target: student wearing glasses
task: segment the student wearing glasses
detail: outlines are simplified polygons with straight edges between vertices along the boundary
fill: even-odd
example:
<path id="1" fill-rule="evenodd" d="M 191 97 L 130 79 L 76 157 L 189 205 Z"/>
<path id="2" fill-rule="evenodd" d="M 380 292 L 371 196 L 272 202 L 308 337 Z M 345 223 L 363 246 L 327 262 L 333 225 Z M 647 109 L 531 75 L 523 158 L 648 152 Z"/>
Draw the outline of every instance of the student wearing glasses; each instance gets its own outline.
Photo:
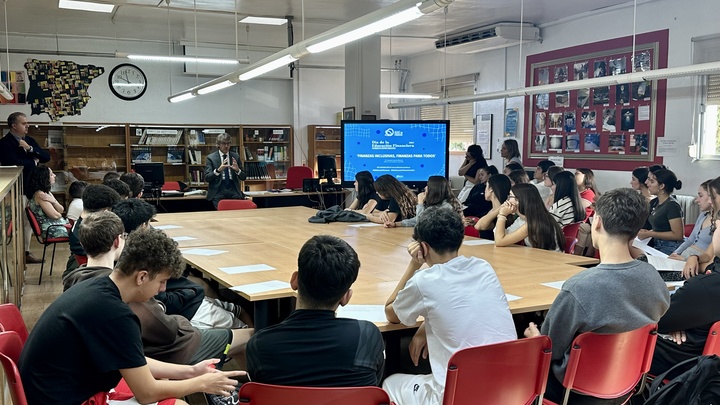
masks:
<path id="1" fill-rule="evenodd" d="M 238 154 L 230 150 L 231 138 L 227 133 L 223 133 L 217 136 L 218 151 L 209 154 L 206 160 L 205 175 L 205 179 L 208 183 L 208 189 L 207 198 L 217 208 L 219 201 L 223 199 L 244 199 L 245 197 L 240 188 L 240 181 L 245 180 L 246 175 L 239 166 L 241 160 Z"/>

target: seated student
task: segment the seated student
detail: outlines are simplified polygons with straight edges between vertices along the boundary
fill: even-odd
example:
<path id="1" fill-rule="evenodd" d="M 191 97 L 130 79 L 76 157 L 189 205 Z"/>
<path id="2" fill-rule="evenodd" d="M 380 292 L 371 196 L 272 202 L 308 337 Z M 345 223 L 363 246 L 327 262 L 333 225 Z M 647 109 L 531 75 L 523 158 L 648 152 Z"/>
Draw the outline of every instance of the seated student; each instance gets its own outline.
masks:
<path id="1" fill-rule="evenodd" d="M 710 244 L 712 240 L 712 232 L 710 231 L 712 227 L 712 203 L 709 186 L 713 178 L 702 183 L 699 188 L 695 201 L 698 205 L 701 212 L 697 219 L 692 231 L 688 238 L 669 256 L 670 258 L 684 261 L 691 256 L 703 254 Z"/>
<path id="2" fill-rule="evenodd" d="M 548 170 L 544 175 L 544 185 L 551 190 L 548 198 L 544 200 L 545 206 L 549 209 L 554 202 L 555 183 L 553 181 L 554 177 L 559 173 L 564 171 L 564 168 L 557 166 L 551 166 Z"/>
<path id="3" fill-rule="evenodd" d="M 496 227 L 496 220 L 502 205 L 507 199 L 511 189 L 511 182 L 507 176 L 501 174 L 497 174 L 492 176 L 488 179 L 485 194 L 485 198 L 492 202 L 492 209 L 478 220 L 473 226 L 479 231 L 482 238 L 489 239 L 494 239 L 494 234 L 492 230 Z"/>
<path id="4" fill-rule="evenodd" d="M 107 392 L 124 379 L 139 403 L 149 403 L 202 391 L 228 396 L 238 382 L 229 377 L 244 375 L 242 371 L 219 372 L 212 367 L 218 360 L 207 360 L 191 366 L 172 365 L 144 357 L 141 326 L 128 304 L 143 302 L 164 289 L 168 279 L 179 274 L 182 268 L 183 260 L 175 242 L 159 230 L 145 229 L 134 232 L 125 239 L 121 222 L 113 213 L 103 212 L 89 215 L 83 222 L 81 232 L 91 252 L 96 253 L 96 245 L 110 241 L 110 249 L 96 258 L 105 266 L 111 266 L 119 250 L 123 250 L 116 267 L 108 277 L 98 277 L 81 283 L 62 294 L 46 309 L 32 330 L 22 351 L 19 367 L 28 404 L 68 403 L 79 404 L 100 393 Z"/>
<path id="5" fill-rule="evenodd" d="M 541 160 L 537 165 L 534 174 L 534 178 L 530 183 L 536 186 L 544 202 L 548 198 L 551 193 L 551 189 L 545 185 L 544 179 L 547 172 L 550 167 L 555 166 L 555 162 L 548 160 Z"/>
<path id="6" fill-rule="evenodd" d="M 646 183 L 651 194 L 658 196 L 650 204 L 650 213 L 648 220 L 652 227 L 652 230 L 641 229 L 637 236 L 641 239 L 652 238 L 653 246 L 658 250 L 668 255 L 673 253 L 681 244 L 684 238 L 684 228 L 681 208 L 677 200 L 671 197 L 673 191 L 682 187 L 682 183 L 671 170 L 661 169 L 649 174 Z"/>
<path id="7" fill-rule="evenodd" d="M 384 346 L 380 330 L 371 322 L 345 318 L 336 318 L 335 312 L 339 306 L 346 306 L 352 296 L 351 286 L 357 278 L 360 266 L 357 254 L 347 242 L 334 236 L 318 235 L 308 240 L 301 249 L 298 256 L 298 270 L 293 273 L 290 282 L 293 289 L 298 291 L 297 307 L 282 323 L 262 329 L 247 344 L 247 359 L 248 371 L 253 381 L 263 383 L 281 385 L 327 387 L 378 386 L 383 378 L 384 365 Z"/>
<path id="8" fill-rule="evenodd" d="M 464 182 L 463 187 L 459 193 L 458 198 L 460 202 L 465 203 L 471 191 L 475 185 L 482 183 L 482 181 L 478 172 L 482 167 L 487 167 L 487 163 L 483 155 L 483 151 L 480 145 L 473 144 L 469 146 L 466 152 L 466 157 L 458 170 L 458 175 L 463 176 Z"/>
<path id="9" fill-rule="evenodd" d="M 88 183 L 83 181 L 73 181 L 70 185 L 68 191 L 69 194 L 72 199 L 67 211 L 67 217 L 73 224 L 79 217 L 83 210 L 82 194 L 84 190 Z"/>
<path id="10" fill-rule="evenodd" d="M 504 174 L 509 176 L 512 171 L 519 170 L 524 171 L 523 166 L 520 164 L 515 162 L 511 162 L 506 165 L 503 170 L 503 174 Z"/>
<path id="11" fill-rule="evenodd" d="M 74 255 L 82 256 L 86 256 L 86 252 L 80 242 L 79 237 L 79 228 L 84 217 L 91 213 L 108 210 L 121 198 L 117 192 L 107 186 L 103 185 L 90 184 L 85 189 L 82 196 L 83 204 L 83 211 L 71 230 L 69 237 L 70 255 L 67 262 L 65 272 L 62 274 L 65 290 L 66 288 L 64 279 L 70 272 L 78 267 L 78 263 Z"/>
<path id="12" fill-rule="evenodd" d="M 463 211 L 464 217 L 473 216 L 480 217 L 486 214 L 492 207 L 490 201 L 485 196 L 486 186 L 489 178 L 493 175 L 498 174 L 498 170 L 493 164 L 482 168 L 478 171 L 479 175 L 478 176 L 480 182 L 473 187 L 464 203 L 466 207 Z M 468 223 L 465 225 L 472 225 L 472 223 Z"/>
<path id="13" fill-rule="evenodd" d="M 365 216 L 372 222 L 382 224 L 389 222 L 395 222 L 414 217 L 417 203 L 417 198 L 413 192 L 404 184 L 392 176 L 386 174 L 377 178 L 374 184 L 374 187 L 379 197 L 388 202 L 388 208 L 383 211 L 376 210 Z"/>
<path id="14" fill-rule="evenodd" d="M 464 237 L 464 228 L 460 216 L 450 210 L 430 207 L 424 211 L 414 230 L 413 241 L 408 248 L 412 261 L 394 291 L 387 300 L 385 311 L 388 321 L 413 326 L 420 315 L 424 317 L 424 323 L 418 330 L 410 346 L 411 357 L 416 364 L 421 354 L 425 357 L 429 356 L 432 375 L 394 374 L 386 379 L 383 386 L 394 402 L 402 405 L 421 404 L 442 404 L 448 362 L 453 353 L 464 348 L 513 340 L 517 337 L 505 294 L 493 269 L 486 261 L 475 257 L 457 256 Z M 421 271 L 417 271 L 425 262 L 429 267 Z"/>
<path id="15" fill-rule="evenodd" d="M 575 178 L 579 193 L 586 211 L 586 218 L 590 218 L 594 213 L 592 205 L 597 197 L 599 197 L 600 193 L 597 188 L 594 178 L 594 173 L 591 169 L 583 168 L 578 168 L 575 172 Z"/>
<path id="16" fill-rule="evenodd" d="M 643 166 L 636 168 L 632 171 L 631 183 L 631 187 L 638 192 L 649 201 L 650 201 L 656 197 L 650 193 L 647 187 L 646 182 L 648 175 L 650 172 L 648 167 Z"/>
<path id="17" fill-rule="evenodd" d="M 63 205 L 59 203 L 52 193 L 51 188 L 55 182 L 56 176 L 50 168 L 46 166 L 37 166 L 31 171 L 28 182 L 28 189 L 25 191 L 28 198 L 28 206 L 35 216 L 40 226 L 43 236 L 47 235 L 50 238 L 68 237 L 68 232 L 65 226 L 69 222 L 61 215 L 65 212 Z"/>
<path id="18" fill-rule="evenodd" d="M 545 207 L 536 188 L 530 184 L 519 184 L 512 187 L 508 200 L 502 205 L 497 216 L 497 225 L 494 232 L 495 245 L 499 247 L 510 246 L 522 241 L 528 246 L 546 250 L 563 251 L 565 244 L 564 235 L 559 225 Z M 512 225 L 506 229 L 505 226 L 508 216 L 516 213 L 518 217 Z"/>
<path id="19" fill-rule="evenodd" d="M 709 268 L 715 268 L 720 261 L 720 233 L 716 232 L 716 215 L 708 232 L 712 234 L 711 242 L 703 253 L 699 254 L 691 254 L 687 259 L 683 271 L 683 277 L 688 279 L 704 272 Z M 720 209 L 720 177 L 711 181 L 708 186 L 711 202 L 712 212 L 717 213 Z"/>
<path id="20" fill-rule="evenodd" d="M 573 339 L 582 332 L 593 332 L 606 334 L 627 332 L 658 321 L 668 308 L 669 302 L 668 289 L 656 270 L 650 264 L 632 259 L 629 250 L 629 244 L 645 221 L 649 211 L 645 199 L 630 188 L 620 188 L 609 191 L 598 198 L 595 203 L 595 217 L 591 225 L 592 241 L 600 253 L 600 265 L 580 272 L 566 281 L 549 310 L 540 330 L 532 322 L 525 332 L 526 337 L 536 336 L 541 333 L 550 337 L 552 341 L 552 363 L 545 396 L 548 400 L 558 403 L 562 400 L 564 392 L 562 384 Z M 604 403 L 600 399 L 572 393 L 569 400 L 571 404 Z M 617 399 L 606 403 L 621 403 Z"/>
<path id="21" fill-rule="evenodd" d="M 120 178 L 120 174 L 116 172 L 112 171 L 108 172 L 103 176 L 103 183 L 111 179 L 118 179 Z"/>
<path id="22" fill-rule="evenodd" d="M 462 217 L 463 213 L 462 206 L 454 194 L 448 180 L 442 176 L 431 176 L 428 180 L 425 191 L 418 194 L 417 199 L 416 215 L 413 218 L 405 219 L 399 222 L 385 222 L 384 227 L 411 227 L 416 225 L 420 214 L 427 208 L 432 207 L 439 207 L 453 210 Z"/>
<path id="23" fill-rule="evenodd" d="M 126 183 L 130 188 L 131 193 L 129 198 L 141 198 L 143 193 L 144 185 L 145 184 L 142 175 L 132 172 L 127 172 L 120 175 L 120 180 Z"/>
<path id="24" fill-rule="evenodd" d="M 549 210 L 549 211 L 561 227 L 563 226 L 578 222 L 584 221 L 586 213 L 582 205 L 573 174 L 567 171 L 564 171 L 554 176 L 553 181 L 555 186 L 554 195 L 554 201 Z"/>
<path id="25" fill-rule="evenodd" d="M 374 180 L 372 174 L 368 171 L 361 171 L 357 173 L 356 172 L 354 185 L 356 194 L 356 198 L 347 209 L 364 214 L 371 214 L 374 210 L 383 211 L 387 208 L 388 202 L 380 198 L 374 188 Z"/>
<path id="26" fill-rule="evenodd" d="M 122 199 L 130 198 L 131 194 L 130 188 L 128 184 L 118 179 L 111 178 L 103 182 L 103 184 L 113 189 L 120 195 Z"/>
<path id="27" fill-rule="evenodd" d="M 529 183 L 529 177 L 525 171 L 523 170 L 512 170 L 508 175 L 512 185 Z"/>

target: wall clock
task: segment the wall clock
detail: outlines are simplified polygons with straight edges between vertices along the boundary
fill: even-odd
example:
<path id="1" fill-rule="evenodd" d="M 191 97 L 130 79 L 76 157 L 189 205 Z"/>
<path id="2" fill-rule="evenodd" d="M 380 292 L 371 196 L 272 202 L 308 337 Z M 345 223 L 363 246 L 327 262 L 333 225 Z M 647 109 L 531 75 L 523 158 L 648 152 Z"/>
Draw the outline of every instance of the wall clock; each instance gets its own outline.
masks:
<path id="1" fill-rule="evenodd" d="M 121 64 L 112 69 L 109 78 L 109 86 L 114 95 L 121 99 L 130 101 L 138 99 L 145 93 L 147 86 L 147 80 L 143 71 L 137 66 L 130 64 Z"/>

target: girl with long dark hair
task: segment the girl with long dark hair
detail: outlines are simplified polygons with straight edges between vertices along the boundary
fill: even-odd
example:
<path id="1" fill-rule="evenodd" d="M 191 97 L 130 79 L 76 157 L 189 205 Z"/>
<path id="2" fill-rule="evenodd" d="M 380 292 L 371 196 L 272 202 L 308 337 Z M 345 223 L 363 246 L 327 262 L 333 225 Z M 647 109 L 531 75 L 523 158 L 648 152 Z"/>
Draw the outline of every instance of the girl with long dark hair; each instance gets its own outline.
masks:
<path id="1" fill-rule="evenodd" d="M 481 182 L 479 170 L 484 167 L 487 167 L 487 163 L 483 155 L 483 150 L 479 145 L 473 144 L 468 147 L 465 159 L 458 171 L 458 175 L 465 177 L 464 178 L 464 185 L 458 196 L 459 201 L 464 203 L 473 187 Z"/>
<path id="2" fill-rule="evenodd" d="M 493 238 L 492 232 L 487 232 L 492 230 L 496 225 L 496 220 L 502 205 L 507 199 L 511 189 L 511 183 L 509 178 L 503 174 L 497 174 L 490 177 L 487 182 L 485 193 L 485 199 L 491 203 L 492 207 L 490 211 L 479 219 L 474 225 L 475 229 L 480 231 L 480 236 L 484 238 Z"/>
<path id="3" fill-rule="evenodd" d="M 554 199 L 549 211 L 561 227 L 572 223 L 584 221 L 586 216 L 586 212 L 582 205 L 573 174 L 567 171 L 563 171 L 554 176 L 553 181 L 555 185 L 554 195 Z"/>
<path id="4" fill-rule="evenodd" d="M 462 205 L 455 196 L 448 180 L 442 176 L 431 176 L 428 180 L 425 191 L 417 195 L 417 202 L 416 213 L 414 217 L 403 220 L 399 222 L 386 222 L 384 227 L 397 227 L 395 226 L 410 227 L 415 226 L 420 215 L 426 208 L 438 206 L 436 207 L 451 209 L 463 217 L 463 210 Z"/>
<path id="5" fill-rule="evenodd" d="M 682 188 L 682 183 L 671 170 L 661 169 L 654 172 L 649 173 L 646 184 L 650 193 L 657 197 L 650 204 L 650 214 L 648 218 L 652 230 L 643 229 L 637 234 L 640 239 L 652 238 L 655 249 L 669 255 L 673 253 L 681 244 L 684 239 L 684 230 L 682 210 L 677 200 L 671 197 L 673 191 Z"/>
<path id="6" fill-rule="evenodd" d="M 536 186 L 525 183 L 513 186 L 506 202 L 501 206 L 498 216 L 494 236 L 496 246 L 510 246 L 523 240 L 527 246 L 546 250 L 563 251 L 565 244 L 564 235 L 559 225 L 545 207 Z M 513 225 L 506 230 L 505 225 L 508 215 L 517 214 L 518 218 Z"/>
<path id="7" fill-rule="evenodd" d="M 368 171 L 361 171 L 357 173 L 356 172 L 354 185 L 356 193 L 356 197 L 348 209 L 364 214 L 372 213 L 376 209 L 381 211 L 387 209 L 387 203 L 378 196 L 374 188 L 374 180 L 372 174 Z"/>

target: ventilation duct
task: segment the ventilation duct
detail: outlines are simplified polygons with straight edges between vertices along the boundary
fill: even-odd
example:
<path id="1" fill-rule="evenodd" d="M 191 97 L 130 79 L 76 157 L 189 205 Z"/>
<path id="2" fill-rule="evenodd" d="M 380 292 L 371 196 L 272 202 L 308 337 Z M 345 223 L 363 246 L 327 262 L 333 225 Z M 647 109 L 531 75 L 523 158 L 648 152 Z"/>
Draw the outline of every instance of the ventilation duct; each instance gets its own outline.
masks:
<path id="1" fill-rule="evenodd" d="M 512 46 L 522 43 L 529 42 L 541 41 L 539 29 L 531 24 L 527 23 L 522 24 L 518 23 L 506 22 L 508 23 L 500 23 L 489 26 L 467 30 L 447 35 L 447 38 L 439 39 L 435 44 L 436 50 L 443 51 L 450 53 L 469 54 Z"/>

